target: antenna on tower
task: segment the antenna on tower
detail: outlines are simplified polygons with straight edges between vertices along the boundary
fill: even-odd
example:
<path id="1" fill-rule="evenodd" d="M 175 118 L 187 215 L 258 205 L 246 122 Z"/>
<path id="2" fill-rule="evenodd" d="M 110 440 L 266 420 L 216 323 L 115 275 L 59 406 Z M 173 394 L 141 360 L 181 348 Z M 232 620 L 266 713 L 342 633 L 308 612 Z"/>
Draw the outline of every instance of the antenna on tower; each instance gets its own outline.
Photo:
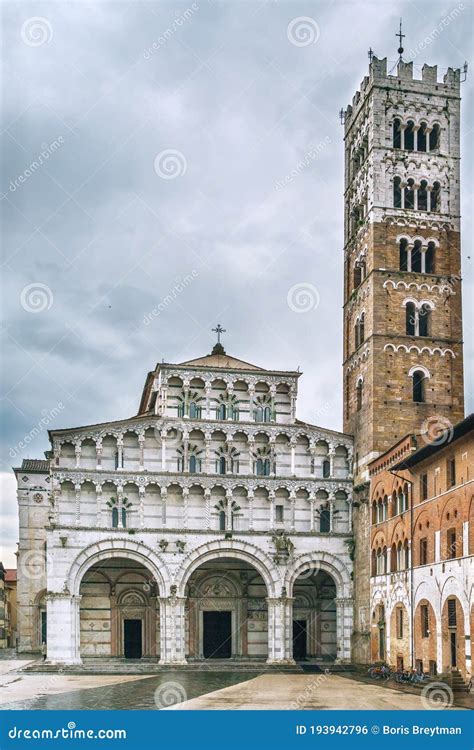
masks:
<path id="1" fill-rule="evenodd" d="M 400 18 L 399 32 L 394 35 L 399 38 L 399 46 L 398 50 L 399 58 L 399 62 L 403 61 L 402 60 L 402 56 L 404 51 L 403 44 L 403 40 L 405 36 L 402 32 L 402 18 Z"/>
<path id="2" fill-rule="evenodd" d="M 369 48 L 368 52 L 369 62 L 373 62 L 372 61 L 374 55 L 374 53 L 372 49 L 372 48 Z"/>
<path id="3" fill-rule="evenodd" d="M 339 116 L 341 124 L 343 125 L 345 121 L 345 112 L 343 108 L 342 107 L 339 113 Z"/>
<path id="4" fill-rule="evenodd" d="M 467 78 L 468 66 L 467 60 L 464 64 L 462 69 L 461 72 L 460 82 L 464 82 Z"/>

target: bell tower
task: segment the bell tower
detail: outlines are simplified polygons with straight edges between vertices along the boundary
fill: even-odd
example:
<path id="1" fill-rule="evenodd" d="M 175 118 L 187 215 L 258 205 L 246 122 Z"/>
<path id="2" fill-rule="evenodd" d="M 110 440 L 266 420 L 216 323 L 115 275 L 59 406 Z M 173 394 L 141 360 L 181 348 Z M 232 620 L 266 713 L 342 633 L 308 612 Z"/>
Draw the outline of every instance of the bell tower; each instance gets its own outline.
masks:
<path id="1" fill-rule="evenodd" d="M 465 71 L 449 69 L 440 82 L 436 66 L 423 65 L 420 78 L 414 78 L 412 62 L 404 62 L 401 34 L 398 63 L 387 73 L 387 61 L 370 54 L 369 72 L 343 115 L 345 147 L 344 243 L 344 432 L 354 435 L 354 482 L 362 500 L 368 477 L 367 463 L 408 433 L 423 433 L 433 427 L 454 424 L 464 417 L 460 247 L 460 82 Z M 362 502 L 355 516 L 356 557 L 355 586 L 355 629 L 362 644 L 368 627 L 369 575 L 369 542 L 370 518 Z M 364 661 L 363 648 L 352 658 Z"/>

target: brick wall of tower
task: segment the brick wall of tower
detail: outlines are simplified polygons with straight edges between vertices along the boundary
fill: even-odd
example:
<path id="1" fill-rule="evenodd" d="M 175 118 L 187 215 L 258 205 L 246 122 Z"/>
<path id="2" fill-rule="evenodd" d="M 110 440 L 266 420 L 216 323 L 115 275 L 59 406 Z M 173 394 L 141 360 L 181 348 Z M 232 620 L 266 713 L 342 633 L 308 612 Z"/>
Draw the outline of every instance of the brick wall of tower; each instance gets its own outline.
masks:
<path id="1" fill-rule="evenodd" d="M 464 415 L 459 214 L 460 197 L 459 168 L 460 72 L 449 69 L 442 82 L 438 82 L 436 67 L 424 66 L 421 80 L 414 80 L 412 64 L 400 62 L 396 75 L 387 75 L 386 61 L 373 58 L 369 70 L 345 115 L 345 156 L 344 393 L 344 431 L 354 435 L 354 481 L 361 504 L 354 526 L 356 548 L 355 571 L 355 630 L 353 658 L 358 661 L 368 660 L 370 653 L 359 645 L 366 642 L 363 618 L 358 627 L 357 612 L 365 609 L 369 578 L 365 503 L 367 499 L 368 463 L 406 434 L 420 432 L 425 421 L 432 417 L 444 417 L 454 424 Z M 423 121 L 430 128 L 439 126 L 439 146 L 427 151 L 394 148 L 393 123 L 398 118 L 404 127 L 412 120 L 418 128 Z M 424 179 L 430 190 L 439 182 L 439 201 L 435 206 L 430 195 L 430 210 L 395 207 L 393 185 L 396 176 L 404 183 L 411 178 L 418 188 Z M 434 267 L 426 267 L 426 254 L 421 269 L 400 270 L 400 243 L 403 239 L 411 249 L 419 243 L 423 249 L 434 248 Z M 410 303 L 431 306 L 428 335 L 412 335 L 406 328 L 406 306 Z M 413 402 L 413 380 L 409 373 L 413 367 L 425 368 L 429 375 L 425 382 L 425 403 Z M 357 383 L 363 381 L 362 404 L 357 404 Z M 362 317 L 364 321 L 362 341 L 355 329 Z M 364 268 L 361 279 L 357 277 L 356 266 Z"/>

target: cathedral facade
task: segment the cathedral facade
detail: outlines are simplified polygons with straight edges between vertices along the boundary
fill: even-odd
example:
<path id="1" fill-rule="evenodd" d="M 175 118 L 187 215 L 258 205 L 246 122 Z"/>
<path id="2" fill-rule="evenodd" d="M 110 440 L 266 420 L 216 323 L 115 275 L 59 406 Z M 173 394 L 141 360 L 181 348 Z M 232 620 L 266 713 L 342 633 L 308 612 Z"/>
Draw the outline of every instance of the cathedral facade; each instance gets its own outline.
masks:
<path id="1" fill-rule="evenodd" d="M 161 364 L 147 377 L 137 416 L 123 421 L 52 431 L 49 467 L 42 475 L 32 475 L 27 467 L 17 470 L 21 528 L 19 568 L 29 573 L 21 576 L 18 592 L 20 651 L 35 650 L 46 639 L 48 662 L 77 664 L 87 657 L 155 658 L 164 664 L 180 664 L 204 658 L 265 660 L 269 663 L 292 663 L 296 657 L 349 662 L 352 630 L 352 438 L 307 424 L 296 418 L 298 372 L 268 371 L 226 355 L 219 343 L 212 355 L 180 364 Z"/>

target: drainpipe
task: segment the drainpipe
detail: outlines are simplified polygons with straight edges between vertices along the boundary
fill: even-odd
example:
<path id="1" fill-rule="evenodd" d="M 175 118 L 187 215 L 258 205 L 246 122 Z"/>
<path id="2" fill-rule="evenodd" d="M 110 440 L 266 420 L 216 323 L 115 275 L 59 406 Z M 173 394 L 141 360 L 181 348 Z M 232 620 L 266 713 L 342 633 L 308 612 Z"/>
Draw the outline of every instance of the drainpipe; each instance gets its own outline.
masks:
<path id="1" fill-rule="evenodd" d="M 410 493 L 411 497 L 410 508 L 410 558 L 409 565 L 410 587 L 410 640 L 411 662 L 411 669 L 414 670 L 415 653 L 414 652 L 414 629 L 415 625 L 414 620 L 414 577 L 413 554 L 414 517 L 414 506 L 413 488 L 414 482 L 404 477 L 389 469 L 390 474 L 401 479 L 405 482 L 410 485 Z"/>

